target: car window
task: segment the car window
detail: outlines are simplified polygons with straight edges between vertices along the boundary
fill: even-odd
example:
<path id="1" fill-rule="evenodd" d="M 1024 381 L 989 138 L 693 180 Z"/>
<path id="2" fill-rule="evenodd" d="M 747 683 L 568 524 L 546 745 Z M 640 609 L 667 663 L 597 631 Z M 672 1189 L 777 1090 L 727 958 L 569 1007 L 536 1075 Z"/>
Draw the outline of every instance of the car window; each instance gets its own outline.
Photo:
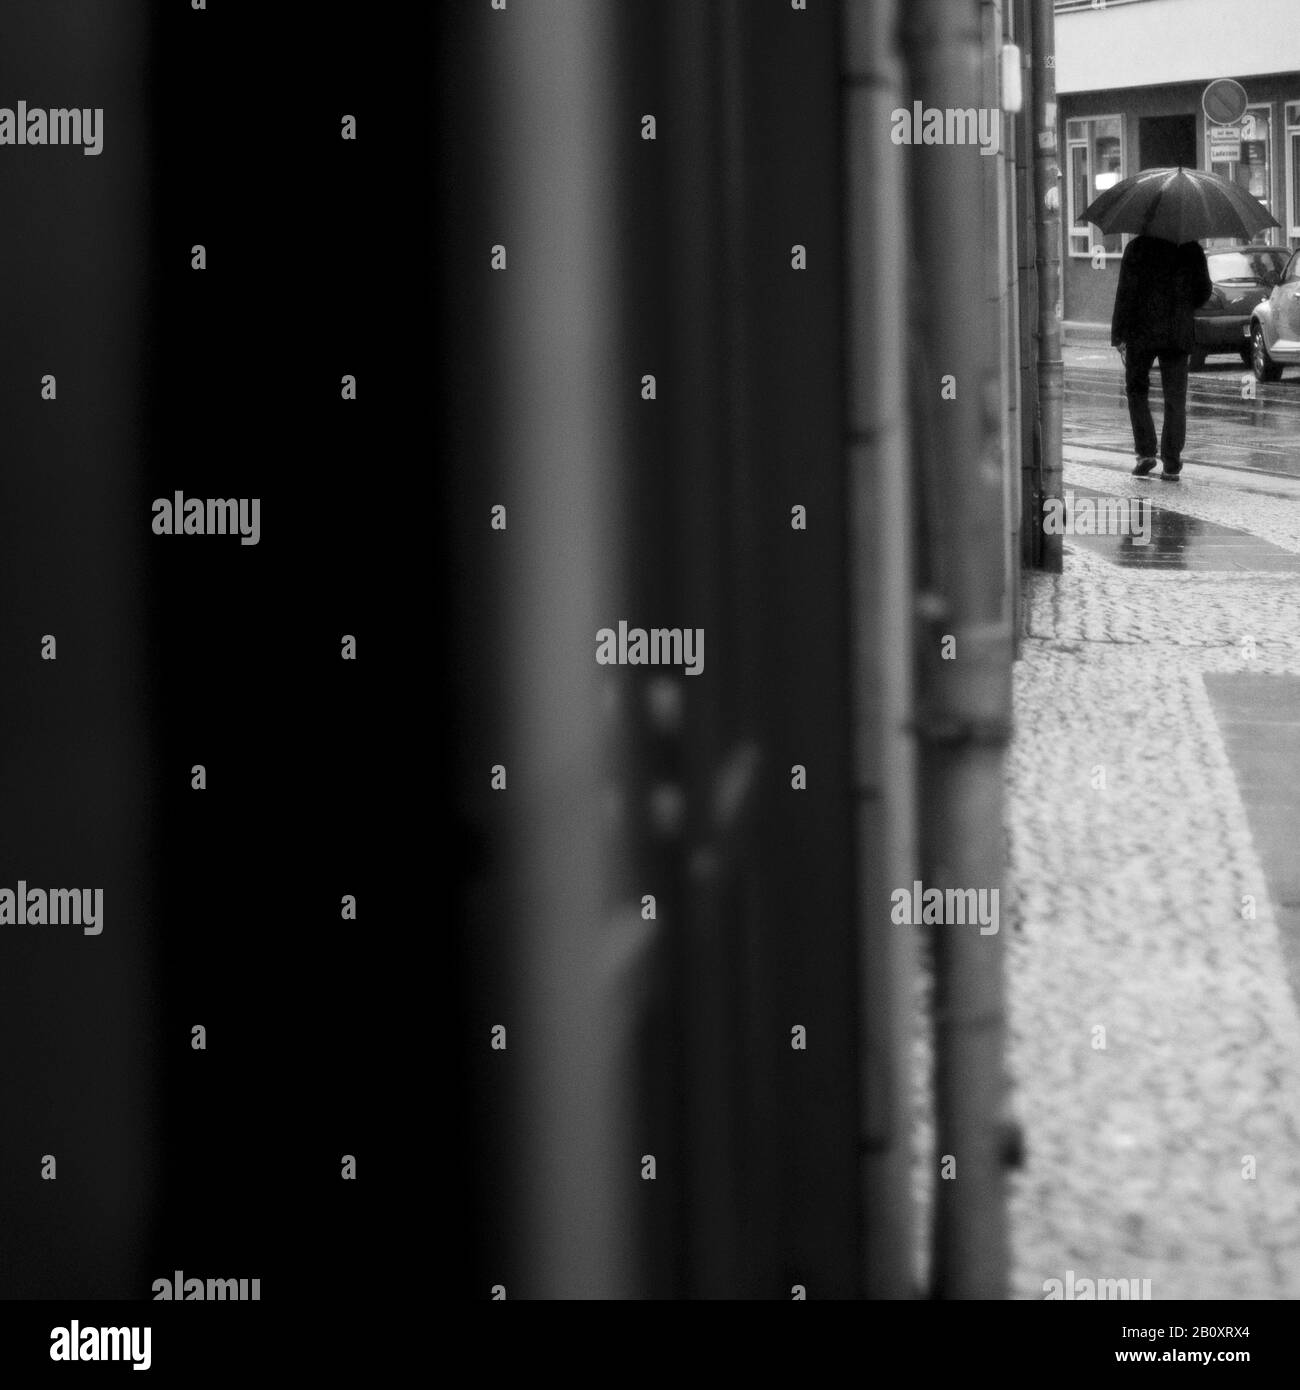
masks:
<path id="1" fill-rule="evenodd" d="M 1300 278 L 1300 251 L 1296 251 L 1292 256 L 1288 264 L 1283 278 L 1286 281 L 1294 281 Z"/>
<path id="2" fill-rule="evenodd" d="M 1275 251 L 1235 251 L 1213 254 L 1207 258 L 1211 278 L 1217 283 L 1236 281 L 1277 284 L 1287 253 L 1280 249 Z"/>

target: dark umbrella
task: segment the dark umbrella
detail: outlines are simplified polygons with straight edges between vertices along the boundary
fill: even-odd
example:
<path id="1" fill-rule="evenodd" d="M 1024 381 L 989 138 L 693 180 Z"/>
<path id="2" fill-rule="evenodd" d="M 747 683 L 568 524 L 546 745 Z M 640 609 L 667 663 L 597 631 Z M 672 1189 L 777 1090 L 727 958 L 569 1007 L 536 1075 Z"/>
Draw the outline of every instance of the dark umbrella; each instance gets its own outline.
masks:
<path id="1" fill-rule="evenodd" d="M 1107 234 L 1126 232 L 1151 235 L 1177 244 L 1207 237 L 1238 237 L 1250 239 L 1262 228 L 1280 225 L 1262 204 L 1238 185 L 1212 173 L 1195 169 L 1162 167 L 1144 170 L 1104 191 L 1087 209 L 1083 217 Z"/>

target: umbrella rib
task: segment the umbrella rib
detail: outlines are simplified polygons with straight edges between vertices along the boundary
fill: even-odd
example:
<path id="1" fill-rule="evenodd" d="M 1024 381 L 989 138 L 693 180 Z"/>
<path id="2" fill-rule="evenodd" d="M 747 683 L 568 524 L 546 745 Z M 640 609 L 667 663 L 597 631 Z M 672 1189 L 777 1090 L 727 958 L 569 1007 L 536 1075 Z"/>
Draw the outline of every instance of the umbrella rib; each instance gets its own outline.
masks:
<path id="1" fill-rule="evenodd" d="M 1124 191 L 1122 196 L 1115 205 L 1115 212 L 1117 216 L 1121 215 L 1133 201 L 1149 196 L 1145 185 L 1135 184 Z"/>
<path id="2" fill-rule="evenodd" d="M 1154 223 L 1163 204 L 1168 179 L 1162 179 L 1160 186 L 1151 198 L 1150 204 L 1142 223 L 1142 234 L 1149 234 L 1149 230 Z"/>

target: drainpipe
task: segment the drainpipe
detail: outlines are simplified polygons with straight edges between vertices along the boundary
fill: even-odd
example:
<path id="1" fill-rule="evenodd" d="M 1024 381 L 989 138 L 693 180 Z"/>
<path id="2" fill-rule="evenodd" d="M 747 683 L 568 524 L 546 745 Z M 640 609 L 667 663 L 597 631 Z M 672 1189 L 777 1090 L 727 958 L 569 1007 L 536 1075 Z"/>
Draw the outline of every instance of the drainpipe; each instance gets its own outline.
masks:
<path id="1" fill-rule="evenodd" d="M 996 218 L 996 243 L 989 246 L 989 290 L 997 317 L 1000 353 L 1000 447 L 1004 497 L 1003 552 L 1005 579 L 1013 615 L 1018 610 L 1020 525 L 1018 475 L 1014 462 L 1019 420 L 1018 335 L 1016 328 L 1014 254 L 1014 117 L 1007 114 L 1019 75 L 1018 68 L 1004 76 L 1004 53 L 1008 53 L 1004 7 L 1011 0 L 980 0 L 985 61 L 982 106 L 1004 112 L 999 121 L 1000 137 L 997 155 L 985 161 L 985 200 Z"/>
<path id="2" fill-rule="evenodd" d="M 1034 176 L 1036 243 L 1036 271 L 1038 283 L 1038 387 L 1041 440 L 1041 500 L 1063 497 L 1061 432 L 1062 428 L 1063 366 L 1061 355 L 1061 326 L 1057 311 L 1060 288 L 1060 176 L 1058 157 L 1054 54 L 1054 0 L 1031 0 L 1035 131 Z M 1063 542 L 1060 534 L 1042 534 L 1042 505 L 1035 507 L 1033 523 L 1040 537 L 1041 568 L 1060 574 L 1063 562 Z"/>
<path id="3" fill-rule="evenodd" d="M 1034 82 L 1029 0 L 1014 0 L 1015 36 L 1021 50 L 1023 106 L 1015 121 L 1015 155 L 1017 230 L 1018 325 L 1020 349 L 1020 453 L 1021 561 L 1024 566 L 1036 568 L 1041 564 L 1041 508 L 1038 395 L 1038 328 L 1035 220 L 1031 213 L 1037 202 L 1034 189 Z"/>
<path id="4" fill-rule="evenodd" d="M 925 538 L 919 651 L 922 873 L 925 888 L 1000 891 L 1006 854 L 1002 826 L 1003 751 L 1009 733 L 1011 628 L 1003 549 L 1005 543 L 997 314 L 984 288 L 990 232 L 983 198 L 984 156 L 971 143 L 911 147 L 914 245 L 926 293 L 913 296 L 914 418 L 921 447 L 915 453 L 920 486 L 918 521 Z M 937 1298 L 1003 1298 L 1007 1266 L 1004 1194 L 1002 937 L 970 923 L 929 926 L 934 942 L 936 1155 L 932 1290 Z M 984 66 L 978 0 L 912 0 L 906 10 L 904 37 L 912 97 L 928 108 L 979 108 Z M 940 382 L 953 377 L 955 397 L 943 399 Z"/>
<path id="5" fill-rule="evenodd" d="M 864 1291 L 868 1298 L 914 1298 L 911 1178 L 911 1018 L 914 1005 L 915 943 L 889 919 L 890 892 L 916 878 L 916 768 L 913 708 L 913 500 L 906 364 L 897 348 L 914 326 L 905 316 L 908 232 L 904 160 L 890 138 L 892 111 L 903 106 L 895 0 L 846 0 L 842 12 L 842 104 L 845 135 L 846 421 L 845 451 L 851 527 L 855 832 L 859 895 L 862 1059 L 861 1104 Z"/>

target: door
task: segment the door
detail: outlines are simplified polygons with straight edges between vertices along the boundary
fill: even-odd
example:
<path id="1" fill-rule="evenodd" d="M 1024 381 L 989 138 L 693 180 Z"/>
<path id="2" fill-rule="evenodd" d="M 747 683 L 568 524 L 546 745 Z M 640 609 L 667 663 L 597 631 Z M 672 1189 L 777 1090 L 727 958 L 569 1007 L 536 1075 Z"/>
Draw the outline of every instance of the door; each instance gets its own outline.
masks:
<path id="1" fill-rule="evenodd" d="M 1286 212 L 1284 222 L 1289 245 L 1294 249 L 1300 246 L 1300 103 L 1287 103 L 1288 122 L 1286 168 Z"/>
<path id="2" fill-rule="evenodd" d="M 1287 266 L 1283 283 L 1276 292 L 1277 319 L 1279 332 L 1276 346 L 1287 351 L 1300 350 L 1300 252 L 1293 255 Z"/>

